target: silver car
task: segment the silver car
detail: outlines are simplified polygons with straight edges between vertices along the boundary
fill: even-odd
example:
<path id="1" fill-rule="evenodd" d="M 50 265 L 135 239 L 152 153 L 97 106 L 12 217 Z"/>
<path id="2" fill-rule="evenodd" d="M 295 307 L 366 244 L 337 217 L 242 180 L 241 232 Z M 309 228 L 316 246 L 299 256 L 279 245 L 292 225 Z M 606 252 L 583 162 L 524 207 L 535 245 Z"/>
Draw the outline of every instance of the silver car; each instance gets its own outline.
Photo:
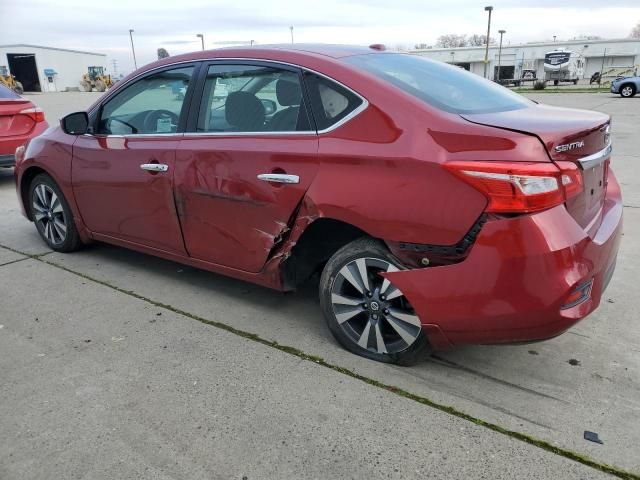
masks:
<path id="1" fill-rule="evenodd" d="M 630 98 L 634 96 L 640 89 L 640 76 L 634 76 L 632 77 L 617 78 L 612 81 L 610 90 L 612 93 L 619 94 L 625 98 Z"/>

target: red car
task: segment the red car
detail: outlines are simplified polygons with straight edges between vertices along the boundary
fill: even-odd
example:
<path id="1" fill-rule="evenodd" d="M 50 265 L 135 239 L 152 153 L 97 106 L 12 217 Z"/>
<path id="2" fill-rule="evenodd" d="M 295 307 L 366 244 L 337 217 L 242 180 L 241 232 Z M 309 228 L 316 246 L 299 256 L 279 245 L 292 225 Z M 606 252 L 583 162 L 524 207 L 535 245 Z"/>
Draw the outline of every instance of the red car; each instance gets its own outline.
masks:
<path id="1" fill-rule="evenodd" d="M 461 69 L 413 55 L 386 52 L 381 48 L 299 45 L 213 50 L 164 59 L 134 72 L 85 112 L 72 113 L 17 154 L 16 188 L 26 214 L 52 249 L 68 253 L 95 239 L 282 290 L 290 290 L 320 271 L 320 303 L 332 334 L 350 351 L 380 361 L 409 364 L 426 351 L 471 343 L 511 343 L 546 339 L 562 333 L 595 309 L 612 275 L 621 236 L 622 208 L 620 188 L 610 167 L 610 118 L 602 113 L 543 106 Z"/>
<path id="2" fill-rule="evenodd" d="M 35 106 L 32 102 L 22 97 L 4 86 L 0 84 L 0 167 L 12 167 L 15 162 L 14 154 L 17 147 L 24 144 L 28 140 L 44 132 L 49 126 L 45 119 L 43 111 Z"/>

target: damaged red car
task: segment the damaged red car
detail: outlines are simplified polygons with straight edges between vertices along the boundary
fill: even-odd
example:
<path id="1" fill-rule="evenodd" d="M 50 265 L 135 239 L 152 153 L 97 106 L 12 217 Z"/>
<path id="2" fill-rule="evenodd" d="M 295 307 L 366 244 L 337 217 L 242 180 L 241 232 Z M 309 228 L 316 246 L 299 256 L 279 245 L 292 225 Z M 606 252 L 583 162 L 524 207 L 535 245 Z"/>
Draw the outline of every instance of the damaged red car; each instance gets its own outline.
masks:
<path id="1" fill-rule="evenodd" d="M 70 252 L 93 240 L 110 243 L 284 291 L 293 289 L 318 272 L 320 304 L 334 338 L 350 351 L 380 361 L 409 364 L 425 352 L 463 344 L 529 342 L 557 336 L 597 308 L 614 269 L 622 228 L 621 190 L 611 169 L 610 117 L 600 113 L 540 105 L 491 82 L 457 68 L 412 55 L 386 52 L 379 46 L 294 45 L 213 50 L 167 58 L 135 71 L 85 112 L 74 113 L 17 152 L 15 178 L 25 214 L 52 250 Z"/>

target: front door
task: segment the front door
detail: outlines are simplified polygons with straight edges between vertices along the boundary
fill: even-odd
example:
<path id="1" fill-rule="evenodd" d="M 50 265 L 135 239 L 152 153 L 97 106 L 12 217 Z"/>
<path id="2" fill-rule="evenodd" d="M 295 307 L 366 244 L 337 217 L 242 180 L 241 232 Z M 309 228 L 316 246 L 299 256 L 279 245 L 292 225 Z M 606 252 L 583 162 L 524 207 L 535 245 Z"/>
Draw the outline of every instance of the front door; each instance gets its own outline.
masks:
<path id="1" fill-rule="evenodd" d="M 318 139 L 302 94 L 300 73 L 295 69 L 275 64 L 245 62 L 209 65 L 201 85 L 200 106 L 197 118 L 178 146 L 176 162 L 176 197 L 187 251 L 191 257 L 250 272 L 258 272 L 286 232 L 290 221 L 317 172 Z"/>
<path id="2" fill-rule="evenodd" d="M 190 87 L 194 66 L 180 66 L 149 74 L 122 89 L 99 108 L 93 135 L 80 135 L 73 147 L 72 178 L 75 198 L 85 225 L 94 233 L 173 253 L 186 254 L 175 207 L 173 192 L 173 180 L 176 152 L 187 113 L 185 98 Z"/>

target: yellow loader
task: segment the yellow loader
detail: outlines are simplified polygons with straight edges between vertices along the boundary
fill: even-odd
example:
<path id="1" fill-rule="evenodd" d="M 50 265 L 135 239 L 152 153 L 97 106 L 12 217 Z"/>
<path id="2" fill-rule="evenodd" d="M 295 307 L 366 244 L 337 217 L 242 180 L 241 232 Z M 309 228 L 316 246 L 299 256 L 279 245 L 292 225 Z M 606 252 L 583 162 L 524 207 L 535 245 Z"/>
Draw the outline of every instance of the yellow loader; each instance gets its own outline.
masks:
<path id="1" fill-rule="evenodd" d="M 98 66 L 90 66 L 87 73 L 84 74 L 80 82 L 80 91 L 89 92 L 95 88 L 97 92 L 103 92 L 108 88 L 112 86 L 113 82 L 110 75 L 104 74 L 104 67 Z"/>
<path id="2" fill-rule="evenodd" d="M 18 81 L 16 80 L 14 76 L 9 73 L 6 66 L 0 66 L 0 84 L 3 85 L 21 95 L 24 91 L 23 85 Z"/>

